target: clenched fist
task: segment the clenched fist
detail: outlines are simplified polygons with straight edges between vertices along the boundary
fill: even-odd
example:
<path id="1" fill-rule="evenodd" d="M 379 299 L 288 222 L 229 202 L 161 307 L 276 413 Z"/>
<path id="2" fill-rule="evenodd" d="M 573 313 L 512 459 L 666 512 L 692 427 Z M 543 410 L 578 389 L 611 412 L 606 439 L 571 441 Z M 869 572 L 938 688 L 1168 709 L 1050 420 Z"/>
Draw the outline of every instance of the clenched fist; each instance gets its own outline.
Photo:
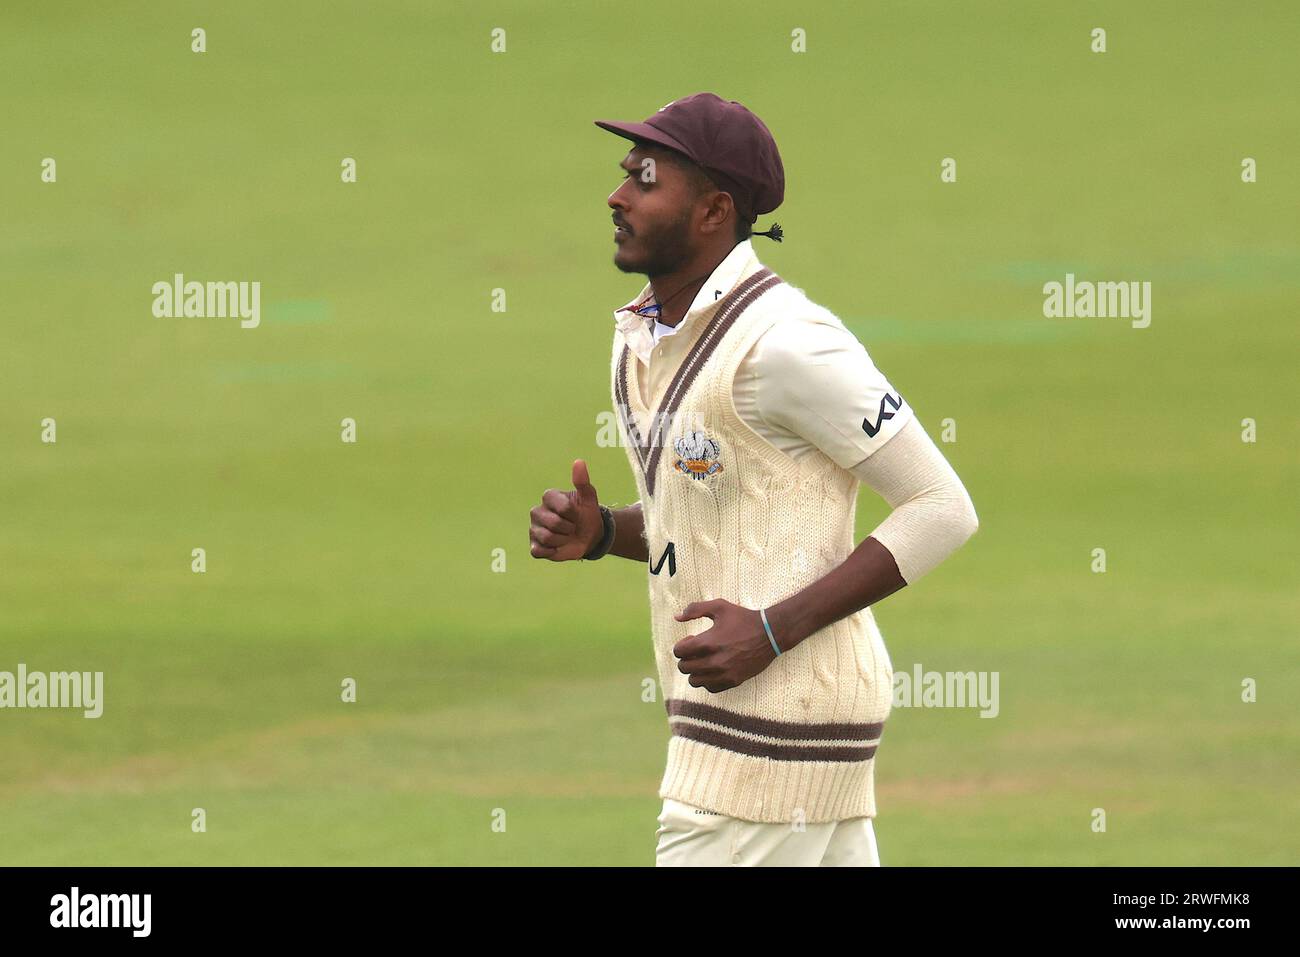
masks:
<path id="1" fill-rule="evenodd" d="M 595 488 L 591 485 L 585 461 L 580 459 L 573 462 L 572 479 L 575 488 L 569 492 L 550 488 L 542 495 L 542 504 L 532 509 L 530 516 L 530 554 L 535 558 L 543 558 L 558 562 L 580 559 L 602 539 L 604 528 Z"/>

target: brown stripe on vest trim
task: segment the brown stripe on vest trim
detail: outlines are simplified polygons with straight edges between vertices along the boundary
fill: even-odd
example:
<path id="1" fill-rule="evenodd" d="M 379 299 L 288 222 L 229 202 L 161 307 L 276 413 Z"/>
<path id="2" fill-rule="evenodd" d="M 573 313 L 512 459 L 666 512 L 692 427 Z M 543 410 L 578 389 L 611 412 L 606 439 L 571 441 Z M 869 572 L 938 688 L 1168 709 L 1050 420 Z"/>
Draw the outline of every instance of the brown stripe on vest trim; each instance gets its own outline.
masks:
<path id="1" fill-rule="evenodd" d="M 632 444 L 642 468 L 648 495 L 653 495 L 656 478 L 655 474 L 663 444 L 660 432 L 669 426 L 683 395 L 704 363 L 709 358 L 724 334 L 747 307 L 764 292 L 783 281 L 767 267 L 763 267 L 741 283 L 723 299 L 708 326 L 682 362 L 666 391 L 663 404 L 651 414 L 649 443 L 645 444 L 645 438 L 638 427 L 636 439 Z M 626 345 L 620 355 L 615 384 L 617 398 L 626 420 L 635 420 L 630 403 L 630 390 L 627 382 L 629 349 Z"/>
<path id="2" fill-rule="evenodd" d="M 762 267 L 724 298 L 709 325 L 685 357 L 665 392 L 664 404 L 651 415 L 650 442 L 645 444 L 639 427 L 633 447 L 646 480 L 648 494 L 653 495 L 655 472 L 663 442 L 660 432 L 669 425 L 680 399 L 682 380 L 693 380 L 702 362 L 710 356 L 721 338 L 717 333 L 724 333 L 746 307 L 764 291 L 754 289 L 761 283 L 768 282 L 767 288 L 783 281 L 766 267 Z M 631 414 L 630 389 L 627 381 L 629 348 L 625 346 L 620 356 L 616 379 L 616 397 L 622 408 Z"/>
<path id="3" fill-rule="evenodd" d="M 704 332 L 688 352 L 665 392 L 663 408 L 673 408 L 693 376 L 690 370 L 694 364 L 697 369 L 712 353 L 729 327 L 760 293 L 758 287 L 765 283 L 776 284 L 782 281 L 770 269 L 763 267 L 738 285 L 721 303 Z"/>
<path id="4" fill-rule="evenodd" d="M 859 762 L 872 759 L 877 749 L 877 744 L 857 746 L 820 746 L 761 743 L 714 729 L 678 722 L 671 725 L 673 735 L 729 751 L 755 757 L 763 757 L 775 760 L 794 761 Z"/>
<path id="5" fill-rule="evenodd" d="M 619 408 L 616 412 L 622 420 L 625 435 L 637 456 L 644 475 L 646 463 L 645 451 L 641 444 L 641 436 L 634 411 L 629 402 L 629 392 L 627 384 L 627 360 L 630 350 L 625 346 L 620 355 L 616 376 L 615 391 Z M 635 429 L 635 438 L 627 433 Z"/>
<path id="6" fill-rule="evenodd" d="M 749 305 L 769 289 L 782 283 L 782 279 L 765 266 L 740 284 L 728 298 L 679 368 L 665 394 L 665 402 L 662 413 L 656 413 L 664 423 L 671 423 L 683 396 L 727 332 Z M 663 446 L 663 442 L 654 442 L 646 468 L 645 475 L 647 493 L 653 496 L 657 475 L 657 468 Z"/>
<path id="7" fill-rule="evenodd" d="M 769 737 L 802 740 L 874 740 L 882 734 L 883 722 L 810 723 L 786 722 L 744 715 L 705 703 L 680 699 L 669 699 L 665 702 L 668 714 L 711 722 L 735 730 Z"/>

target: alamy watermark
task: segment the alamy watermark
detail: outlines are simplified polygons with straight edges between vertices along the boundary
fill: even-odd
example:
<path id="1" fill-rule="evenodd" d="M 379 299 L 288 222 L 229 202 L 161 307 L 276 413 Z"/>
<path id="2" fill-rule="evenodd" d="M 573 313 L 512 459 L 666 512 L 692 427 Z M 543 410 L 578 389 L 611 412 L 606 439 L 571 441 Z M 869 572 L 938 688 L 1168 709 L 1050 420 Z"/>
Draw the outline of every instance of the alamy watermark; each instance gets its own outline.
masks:
<path id="1" fill-rule="evenodd" d="M 995 718 L 1000 711 L 999 696 L 1000 672 L 947 672 L 925 671 L 920 663 L 915 663 L 911 672 L 895 670 L 893 674 L 893 707 L 944 708 L 980 708 L 980 718 Z"/>
<path id="2" fill-rule="evenodd" d="M 154 283 L 151 290 L 154 296 L 151 313 L 158 318 L 240 318 L 240 328 L 256 328 L 260 323 L 260 281 L 186 281 L 182 273 L 176 273 L 170 282 L 163 280 Z"/>
<path id="3" fill-rule="evenodd" d="M 0 671 L 0 708 L 23 708 L 82 709 L 85 718 L 99 718 L 103 711 L 103 698 L 104 672 L 28 672 L 25 664 L 19 662 L 16 672 Z"/>
<path id="4" fill-rule="evenodd" d="M 629 406 L 618 403 L 615 410 L 598 412 L 596 419 L 597 428 L 596 443 L 598 447 L 624 447 L 630 442 L 635 446 L 652 449 L 661 446 L 673 447 L 677 438 L 688 436 L 696 432 L 711 434 L 717 430 L 708 428 L 694 415 L 689 416 L 680 410 L 672 414 L 657 412 L 653 414 L 640 414 Z"/>
<path id="5" fill-rule="evenodd" d="M 1147 328 L 1151 321 L 1151 281 L 1123 281 L 1076 281 L 1073 273 L 1066 273 L 1065 282 L 1050 281 L 1043 285 L 1044 302 L 1043 315 L 1049 318 L 1130 318 L 1132 328 Z"/>
<path id="6" fill-rule="evenodd" d="M 74 885 L 67 894 L 57 894 L 50 898 L 51 913 L 49 921 L 52 928 L 128 928 L 134 937 L 148 937 L 151 932 L 151 893 L 111 894 L 84 894 Z"/>

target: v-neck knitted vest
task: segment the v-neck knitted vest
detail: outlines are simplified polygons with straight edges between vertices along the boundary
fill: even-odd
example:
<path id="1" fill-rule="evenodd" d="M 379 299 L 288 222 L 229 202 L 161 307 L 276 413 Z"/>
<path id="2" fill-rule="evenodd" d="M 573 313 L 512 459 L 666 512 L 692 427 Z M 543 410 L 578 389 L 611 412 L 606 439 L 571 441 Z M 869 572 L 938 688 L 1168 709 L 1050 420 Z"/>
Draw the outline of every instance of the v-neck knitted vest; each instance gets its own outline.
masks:
<path id="1" fill-rule="evenodd" d="M 690 685 L 671 650 L 677 641 L 710 627 L 708 618 L 679 623 L 673 617 L 693 601 L 721 598 L 752 609 L 774 605 L 827 574 L 852 553 L 858 479 L 819 451 L 796 460 L 769 443 L 740 419 L 732 400 L 732 383 L 739 365 L 763 331 L 787 315 L 815 316 L 822 309 L 756 261 L 728 292 L 680 333 L 693 340 L 663 395 L 641 399 L 641 361 L 615 336 L 611 373 L 613 395 L 624 443 L 640 494 L 649 559 L 647 572 L 654 652 L 671 733 L 659 796 L 749 821 L 813 823 L 875 815 L 874 757 L 891 704 L 892 665 L 869 607 L 816 632 L 741 685 L 716 694 Z"/>

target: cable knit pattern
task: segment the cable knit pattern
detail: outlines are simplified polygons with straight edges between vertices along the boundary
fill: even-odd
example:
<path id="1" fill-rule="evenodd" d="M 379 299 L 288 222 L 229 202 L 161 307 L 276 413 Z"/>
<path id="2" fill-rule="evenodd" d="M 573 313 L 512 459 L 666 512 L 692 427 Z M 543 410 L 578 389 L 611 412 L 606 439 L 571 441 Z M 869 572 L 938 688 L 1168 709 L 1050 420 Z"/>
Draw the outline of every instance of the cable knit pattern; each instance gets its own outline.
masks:
<path id="1" fill-rule="evenodd" d="M 891 704 L 892 667 L 871 609 L 864 609 L 813 634 L 742 685 L 716 694 L 690 686 L 671 651 L 676 641 L 709 627 L 707 619 L 678 623 L 673 616 L 691 602 L 719 597 L 752 609 L 773 605 L 827 574 L 852 552 L 858 478 L 818 451 L 795 460 L 756 433 L 736 414 L 731 386 L 738 367 L 758 337 L 773 324 L 812 309 L 800 289 L 780 282 L 762 289 L 768 271 L 755 263 L 689 334 L 695 339 L 682 367 L 705 356 L 689 384 L 679 391 L 677 411 L 659 436 L 649 425 L 671 405 L 673 383 L 644 406 L 637 377 L 642 367 L 616 333 L 611 371 L 615 402 L 625 426 L 624 441 L 640 494 L 650 563 L 647 571 L 654 650 L 671 731 L 659 795 L 740 819 L 764 822 L 822 822 L 876 814 L 873 781 L 874 757 Z M 715 459 L 685 461 L 673 447 L 677 439 L 698 431 L 693 448 L 712 438 L 720 449 Z M 738 294 L 757 288 L 762 291 L 711 344 L 708 331 L 740 301 Z M 657 460 L 636 447 L 624 419 L 630 417 L 644 440 L 664 443 Z M 676 574 L 663 557 L 671 545 Z M 642 470 L 653 461 L 653 479 Z"/>

